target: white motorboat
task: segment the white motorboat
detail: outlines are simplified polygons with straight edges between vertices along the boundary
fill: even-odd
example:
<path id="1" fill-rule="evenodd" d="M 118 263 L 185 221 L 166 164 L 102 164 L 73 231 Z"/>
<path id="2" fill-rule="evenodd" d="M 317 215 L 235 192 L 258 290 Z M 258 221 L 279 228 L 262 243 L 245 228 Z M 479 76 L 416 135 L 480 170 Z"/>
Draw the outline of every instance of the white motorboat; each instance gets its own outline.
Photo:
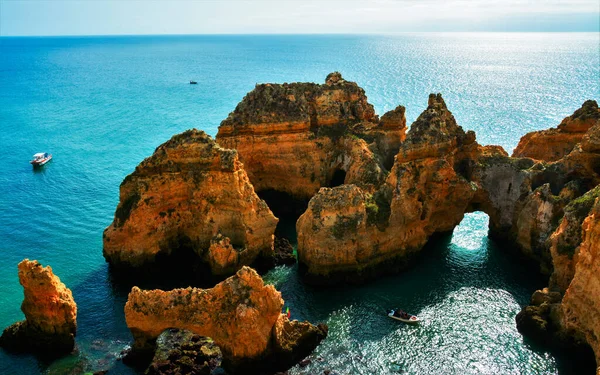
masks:
<path id="1" fill-rule="evenodd" d="M 48 153 L 37 153 L 33 155 L 33 160 L 30 161 L 30 165 L 31 164 L 35 167 L 43 166 L 44 165 L 52 159 L 52 155 Z"/>
<path id="2" fill-rule="evenodd" d="M 395 310 L 392 310 L 388 315 L 390 318 L 406 323 L 412 324 L 420 322 L 420 320 L 417 316 L 409 314 L 400 310 L 397 315 Z"/>

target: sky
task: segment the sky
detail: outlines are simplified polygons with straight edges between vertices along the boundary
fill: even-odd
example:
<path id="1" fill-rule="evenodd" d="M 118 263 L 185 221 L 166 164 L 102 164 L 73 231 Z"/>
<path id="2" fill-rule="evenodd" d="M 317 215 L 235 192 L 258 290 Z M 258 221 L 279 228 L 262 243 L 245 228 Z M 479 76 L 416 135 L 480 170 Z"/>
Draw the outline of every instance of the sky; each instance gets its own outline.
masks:
<path id="1" fill-rule="evenodd" d="M 600 0 L 317 0 L 110 0 L 0 0 L 0 36 L 93 35 L 145 34 L 182 34 L 335 33 L 382 33 L 440 31 L 600 31 Z"/>

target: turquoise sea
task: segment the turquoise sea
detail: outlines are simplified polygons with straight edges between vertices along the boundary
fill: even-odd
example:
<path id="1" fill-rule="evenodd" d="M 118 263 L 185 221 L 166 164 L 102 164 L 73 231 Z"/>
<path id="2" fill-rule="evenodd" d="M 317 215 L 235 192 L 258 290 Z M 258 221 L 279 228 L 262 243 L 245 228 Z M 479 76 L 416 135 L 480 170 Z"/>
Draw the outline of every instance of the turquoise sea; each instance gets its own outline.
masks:
<path id="1" fill-rule="evenodd" d="M 0 328 L 23 318 L 20 307 L 23 295 L 17 276 L 17 263 L 24 258 L 36 259 L 53 270 L 72 290 L 78 306 L 78 354 L 50 364 L 26 355 L 16 356 L 0 351 L 0 374 L 66 374 L 69 368 L 85 370 L 111 369 L 114 374 L 135 373 L 114 359 L 132 340 L 124 321 L 123 307 L 130 287 L 113 280 L 102 256 L 102 231 L 111 222 L 118 199 L 119 184 L 153 149 L 176 133 L 194 127 L 215 135 L 220 122 L 258 82 L 322 81 L 329 72 L 337 70 L 363 87 L 380 115 L 400 104 L 406 106 L 409 124 L 426 108 L 428 93 L 441 92 L 462 127 L 476 131 L 480 144 L 500 144 L 510 153 L 525 132 L 555 126 L 588 99 L 600 99 L 600 36 L 596 33 L 492 33 L 440 34 L 427 33 L 377 36 L 165 36 L 0 38 Z M 299 282 L 295 268 L 276 268 L 265 277 L 282 292 L 293 318 L 328 322 L 331 331 L 306 368 L 293 368 L 291 374 L 317 374 L 328 368 L 340 374 L 582 374 L 589 367 L 532 344 L 517 332 L 513 318 L 534 291 L 548 281 L 502 246 L 487 238 L 487 216 L 482 213 L 468 214 L 453 234 L 432 240 L 411 270 L 360 286 L 313 288 Z M 386 309 L 400 306 L 422 317 L 425 322 L 416 328 L 398 324 L 385 316 Z M 53 153 L 55 159 L 40 171 L 33 171 L 28 162 L 32 154 L 42 151 Z M 193 78 L 199 85 L 187 84 Z"/>

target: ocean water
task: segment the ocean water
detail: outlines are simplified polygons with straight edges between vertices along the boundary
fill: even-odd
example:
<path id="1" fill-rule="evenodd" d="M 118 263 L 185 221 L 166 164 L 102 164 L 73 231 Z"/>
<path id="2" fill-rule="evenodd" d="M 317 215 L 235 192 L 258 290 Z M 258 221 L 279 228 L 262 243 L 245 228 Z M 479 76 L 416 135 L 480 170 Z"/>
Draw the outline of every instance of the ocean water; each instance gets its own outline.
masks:
<path id="1" fill-rule="evenodd" d="M 178 132 L 194 127 L 215 136 L 219 123 L 258 82 L 322 81 L 329 72 L 337 70 L 363 87 L 379 114 L 403 104 L 410 124 L 426 106 L 429 92 L 440 92 L 464 129 L 475 130 L 480 144 L 500 144 L 510 153 L 525 132 L 555 126 L 588 99 L 600 99 L 600 38 L 597 33 L 473 34 L 403 34 L 384 36 L 166 36 L 120 37 L 0 38 L 0 328 L 23 318 L 20 308 L 23 293 L 17 278 L 17 263 L 25 258 L 36 259 L 53 270 L 72 290 L 78 306 L 78 355 L 48 363 L 27 355 L 0 354 L 0 374 L 55 374 L 111 368 L 114 374 L 135 373 L 115 359 L 132 340 L 124 321 L 123 308 L 129 288 L 112 279 L 102 255 L 102 230 L 111 223 L 118 200 L 119 183 L 156 147 Z M 299 282 L 295 267 L 274 269 L 264 278 L 281 290 L 294 318 L 328 322 L 331 331 L 306 368 L 294 368 L 292 374 L 314 374 L 330 368 L 340 374 L 560 374 L 581 373 L 575 362 L 529 343 L 515 330 L 514 317 L 536 288 L 543 287 L 548 281 L 487 237 L 487 216 L 482 213 L 468 214 L 452 235 L 432 241 L 411 270 L 358 287 L 312 288 Z M 385 310 L 400 306 L 425 320 L 416 328 L 398 324 L 385 316 Z M 54 160 L 37 172 L 27 163 L 33 152 L 53 152 Z M 187 84 L 193 78 L 199 85 Z"/>

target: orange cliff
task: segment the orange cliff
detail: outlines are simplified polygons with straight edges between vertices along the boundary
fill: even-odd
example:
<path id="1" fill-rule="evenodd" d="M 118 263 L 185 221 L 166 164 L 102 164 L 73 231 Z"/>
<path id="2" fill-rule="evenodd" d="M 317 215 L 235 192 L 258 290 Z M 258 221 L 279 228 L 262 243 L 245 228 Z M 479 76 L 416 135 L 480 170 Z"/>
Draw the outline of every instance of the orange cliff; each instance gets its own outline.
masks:
<path id="1" fill-rule="evenodd" d="M 212 338 L 222 351 L 225 365 L 235 371 L 236 368 L 255 369 L 257 373 L 262 369 L 279 370 L 288 368 L 310 353 L 327 334 L 327 327 L 323 325 L 315 326 L 307 322 L 289 321 L 286 315 L 281 313 L 284 303 L 279 292 L 271 285 L 265 285 L 257 272 L 248 267 L 243 267 L 234 275 L 210 289 L 185 288 L 168 291 L 156 290 L 143 291 L 136 287 L 132 289 L 125 307 L 126 322 L 135 339 L 134 351 L 151 350 L 154 341 L 167 328 L 185 329 L 200 335 Z"/>
<path id="2" fill-rule="evenodd" d="M 481 205 L 488 205 L 490 213 L 500 212 L 506 192 L 500 192 L 491 197 L 479 191 L 486 187 L 499 186 L 493 177 L 479 176 L 481 181 L 469 180 L 474 174 L 474 164 L 478 163 L 478 158 L 489 160 L 491 165 L 502 164 L 502 160 L 496 163 L 491 161 L 495 158 L 506 159 L 506 153 L 499 147 L 482 147 L 476 144 L 474 132 L 465 132 L 457 123 L 440 95 L 429 96 L 428 107 L 412 125 L 405 142 L 401 146 L 393 167 L 385 182 L 373 193 L 352 185 L 321 189 L 311 200 L 307 210 L 297 221 L 299 262 L 307 280 L 316 282 L 347 281 L 353 282 L 379 275 L 385 269 L 396 269 L 404 266 L 405 262 L 413 254 L 419 251 L 433 233 L 450 231 L 461 221 L 465 212 L 473 209 L 473 202 L 479 199 Z M 504 228 L 511 224 L 497 213 L 497 225 Z M 516 200 L 519 196 L 519 187 L 515 186 L 510 199 Z"/>
<path id="3" fill-rule="evenodd" d="M 356 281 L 378 275 L 382 267 L 395 269 L 403 266 L 410 256 L 420 250 L 433 233 L 451 231 L 462 219 L 465 212 L 484 211 L 490 216 L 490 236 L 509 242 L 522 253 L 538 262 L 542 271 L 551 275 L 553 264 L 547 240 L 555 230 L 567 204 L 597 184 L 600 161 L 600 138 L 598 125 L 592 127 L 563 159 L 553 163 L 536 163 L 533 159 L 509 157 L 499 146 L 478 146 L 473 132 L 464 132 L 456 122 L 440 95 L 431 94 L 428 107 L 412 125 L 407 137 L 401 146 L 393 167 L 385 182 L 375 191 L 366 191 L 357 186 L 346 186 L 329 189 L 323 188 L 309 203 L 308 209 L 297 222 L 299 261 L 307 279 L 318 282 L 339 280 Z"/>
<path id="4" fill-rule="evenodd" d="M 16 323 L 5 329 L 0 339 L 0 346 L 8 350 L 31 352 L 47 355 L 60 355 L 67 354 L 73 350 L 77 326 L 76 321 L 77 307 L 73 299 L 71 291 L 54 275 L 50 266 L 43 267 L 36 261 L 26 259 L 18 264 L 19 280 L 24 290 L 24 299 L 21 307 L 26 319 Z"/>
<path id="5" fill-rule="evenodd" d="M 505 241 L 507 249 L 513 248 L 539 263 L 542 272 L 551 275 L 550 287 L 535 293 L 529 306 L 517 318 L 518 329 L 532 336 L 541 336 L 545 342 L 560 342 L 563 348 L 584 348 L 591 345 L 598 357 L 597 331 L 599 323 L 597 302 L 600 296 L 593 273 L 598 263 L 593 251 L 600 248 L 600 243 L 591 228 L 595 228 L 596 216 L 585 219 L 600 191 L 600 124 L 595 124 L 579 135 L 579 143 L 568 146 L 571 150 L 560 159 L 551 163 L 529 159 L 510 157 L 498 146 L 478 146 L 473 132 L 464 132 L 457 124 L 440 95 L 431 95 L 427 108 L 415 122 L 401 146 L 393 167 L 385 182 L 376 191 L 368 191 L 356 185 L 345 185 L 333 188 L 323 188 L 311 199 L 307 210 L 297 221 L 299 264 L 306 280 L 317 283 L 342 281 L 355 282 L 403 267 L 407 261 L 420 250 L 433 233 L 451 231 L 461 220 L 465 212 L 484 211 L 490 216 L 490 236 Z M 579 109 L 569 118 L 576 118 L 585 110 Z"/>
<path id="6" fill-rule="evenodd" d="M 566 330 L 577 332 L 592 348 L 596 357 L 596 362 L 599 366 L 597 372 L 600 373 L 600 198 L 596 198 L 595 203 L 589 214 L 582 224 L 582 241 L 579 250 L 573 278 L 564 296 L 562 303 L 562 322 Z"/>
<path id="7" fill-rule="evenodd" d="M 565 118 L 557 128 L 531 132 L 522 137 L 519 143 L 513 153 L 512 157 L 527 157 L 547 161 L 557 161 L 572 151 L 576 144 L 580 143 L 585 133 L 594 125 L 600 123 L 600 110 L 596 101 L 592 100 L 588 100 L 572 115 Z"/>
<path id="8" fill-rule="evenodd" d="M 275 84 L 262 84 L 246 95 L 233 112 L 221 123 L 216 139 L 221 146 L 237 150 L 253 185 L 257 191 L 273 190 L 304 199 L 312 197 L 320 187 L 338 185 L 342 183 L 358 185 L 366 189 L 372 189 L 382 183 L 405 134 L 406 124 L 403 107 L 399 107 L 383 115 L 380 122 L 363 90 L 355 83 L 344 80 L 340 74 L 336 72 L 328 75 L 325 84 L 305 83 Z"/>
<path id="9" fill-rule="evenodd" d="M 221 148 L 204 132 L 193 129 L 175 136 L 157 148 L 153 155 L 138 165 L 133 173 L 125 178 L 120 188 L 120 201 L 115 213 L 114 222 L 104 231 L 104 256 L 113 266 L 141 268 L 154 266 L 170 256 L 178 257 L 184 254 L 209 267 L 209 274 L 226 276 L 234 273 L 244 265 L 249 265 L 259 258 L 273 256 L 273 235 L 278 220 L 263 201 L 256 195 L 236 151 Z"/>

